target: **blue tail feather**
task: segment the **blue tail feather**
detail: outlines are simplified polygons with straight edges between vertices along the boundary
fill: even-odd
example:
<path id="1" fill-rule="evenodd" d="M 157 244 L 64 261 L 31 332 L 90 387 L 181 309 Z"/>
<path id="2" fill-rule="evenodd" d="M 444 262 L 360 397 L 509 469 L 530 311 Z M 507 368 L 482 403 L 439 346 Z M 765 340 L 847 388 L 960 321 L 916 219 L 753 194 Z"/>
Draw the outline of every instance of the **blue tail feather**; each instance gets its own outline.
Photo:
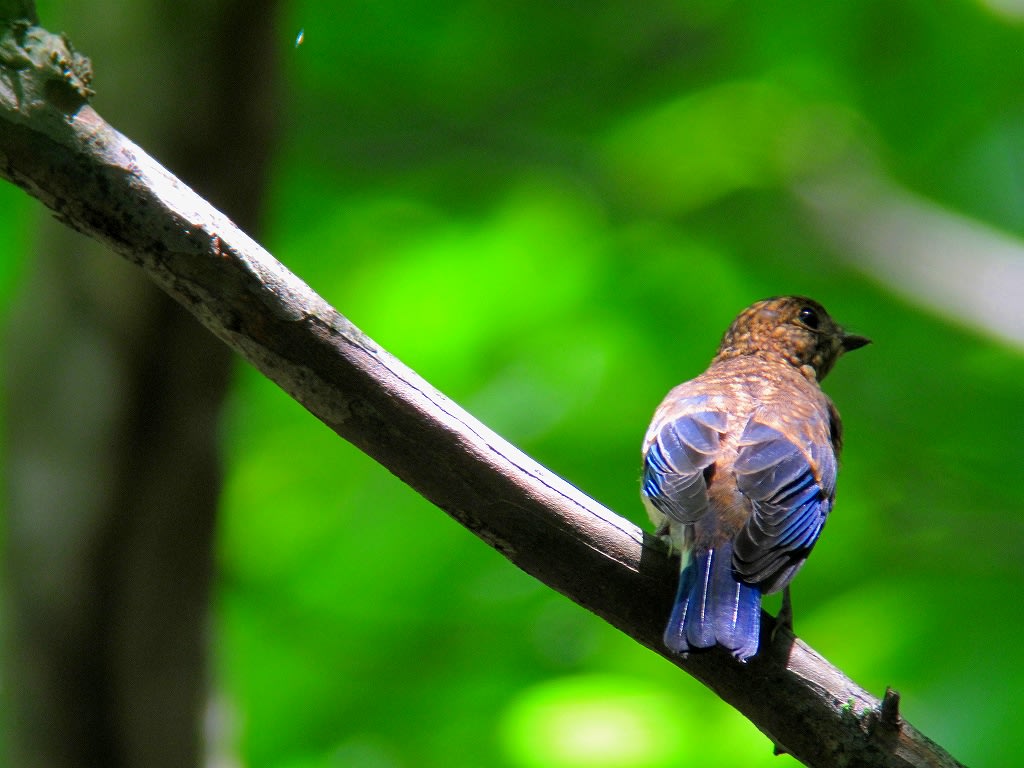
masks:
<path id="1" fill-rule="evenodd" d="M 691 560 L 681 573 L 678 592 L 664 636 L 665 646 L 681 655 L 691 650 L 721 645 L 743 662 L 756 654 L 759 642 L 761 593 L 758 588 L 738 581 L 732 572 L 732 544 L 728 543 L 713 549 L 694 553 Z"/>

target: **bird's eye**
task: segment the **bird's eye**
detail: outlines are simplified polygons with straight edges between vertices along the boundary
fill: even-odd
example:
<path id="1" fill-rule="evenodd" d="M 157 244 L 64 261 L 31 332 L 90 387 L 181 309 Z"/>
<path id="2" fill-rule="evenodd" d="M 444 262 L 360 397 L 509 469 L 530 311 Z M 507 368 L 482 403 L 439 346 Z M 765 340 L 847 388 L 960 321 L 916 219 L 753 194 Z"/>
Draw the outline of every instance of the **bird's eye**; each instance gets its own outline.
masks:
<path id="1" fill-rule="evenodd" d="M 811 330 L 818 330 L 820 323 L 819 315 L 812 307 L 803 307 L 800 311 L 798 317 L 801 323 Z"/>

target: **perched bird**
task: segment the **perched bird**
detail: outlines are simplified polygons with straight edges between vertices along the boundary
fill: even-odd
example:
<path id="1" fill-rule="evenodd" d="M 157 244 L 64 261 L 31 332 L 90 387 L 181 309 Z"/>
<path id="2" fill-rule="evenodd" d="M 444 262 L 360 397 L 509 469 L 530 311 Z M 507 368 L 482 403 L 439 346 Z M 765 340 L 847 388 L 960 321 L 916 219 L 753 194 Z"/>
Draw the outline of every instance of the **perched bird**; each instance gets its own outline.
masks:
<path id="1" fill-rule="evenodd" d="M 845 333 L 817 302 L 798 295 L 761 300 L 742 312 L 726 332 L 707 371 L 673 389 L 657 409 L 643 444 L 642 498 L 652 521 L 682 557 L 679 588 L 664 636 L 664 644 L 677 654 L 721 644 L 742 662 L 757 654 L 759 640 L 761 596 L 785 589 L 784 609 L 788 609 L 788 585 L 814 546 L 833 504 L 842 430 L 838 411 L 818 385 L 842 354 L 869 344 L 869 338 Z"/>

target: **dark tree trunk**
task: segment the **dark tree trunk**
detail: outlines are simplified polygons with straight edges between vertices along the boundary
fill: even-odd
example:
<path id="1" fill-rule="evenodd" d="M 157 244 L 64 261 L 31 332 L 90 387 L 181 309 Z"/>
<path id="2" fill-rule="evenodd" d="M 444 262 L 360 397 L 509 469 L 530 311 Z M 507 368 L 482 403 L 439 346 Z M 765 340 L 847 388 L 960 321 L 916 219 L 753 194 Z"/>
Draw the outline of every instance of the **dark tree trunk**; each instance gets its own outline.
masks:
<path id="1" fill-rule="evenodd" d="M 5 617 L 11 765 L 48 767 L 199 766 L 203 751 L 202 716 L 207 696 L 208 603 L 213 565 L 215 514 L 220 488 L 218 420 L 232 365 L 229 350 L 134 267 L 103 252 L 101 245 L 47 220 L 7 334 L 7 533 L 4 558 L 8 595 Z M 259 217 L 275 116 L 273 2 L 173 2 L 157 0 L 148 5 L 89 2 L 76 10 L 91 17 L 74 24 L 77 46 L 93 58 L 99 102 L 131 131 L 146 139 L 167 165 L 251 232 Z"/>

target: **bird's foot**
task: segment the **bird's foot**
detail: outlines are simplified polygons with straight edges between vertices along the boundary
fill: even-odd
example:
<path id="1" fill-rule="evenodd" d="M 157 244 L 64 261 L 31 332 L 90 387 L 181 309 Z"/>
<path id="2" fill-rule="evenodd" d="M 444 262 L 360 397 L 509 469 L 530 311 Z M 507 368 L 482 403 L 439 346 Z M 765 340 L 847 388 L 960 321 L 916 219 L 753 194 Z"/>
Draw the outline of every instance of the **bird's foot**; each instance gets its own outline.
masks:
<path id="1" fill-rule="evenodd" d="M 783 630 L 790 635 L 794 635 L 793 626 L 793 616 L 791 596 L 789 587 L 788 586 L 783 589 L 782 603 L 776 618 L 775 624 L 772 630 L 770 639 L 773 644 L 780 630 Z"/>

